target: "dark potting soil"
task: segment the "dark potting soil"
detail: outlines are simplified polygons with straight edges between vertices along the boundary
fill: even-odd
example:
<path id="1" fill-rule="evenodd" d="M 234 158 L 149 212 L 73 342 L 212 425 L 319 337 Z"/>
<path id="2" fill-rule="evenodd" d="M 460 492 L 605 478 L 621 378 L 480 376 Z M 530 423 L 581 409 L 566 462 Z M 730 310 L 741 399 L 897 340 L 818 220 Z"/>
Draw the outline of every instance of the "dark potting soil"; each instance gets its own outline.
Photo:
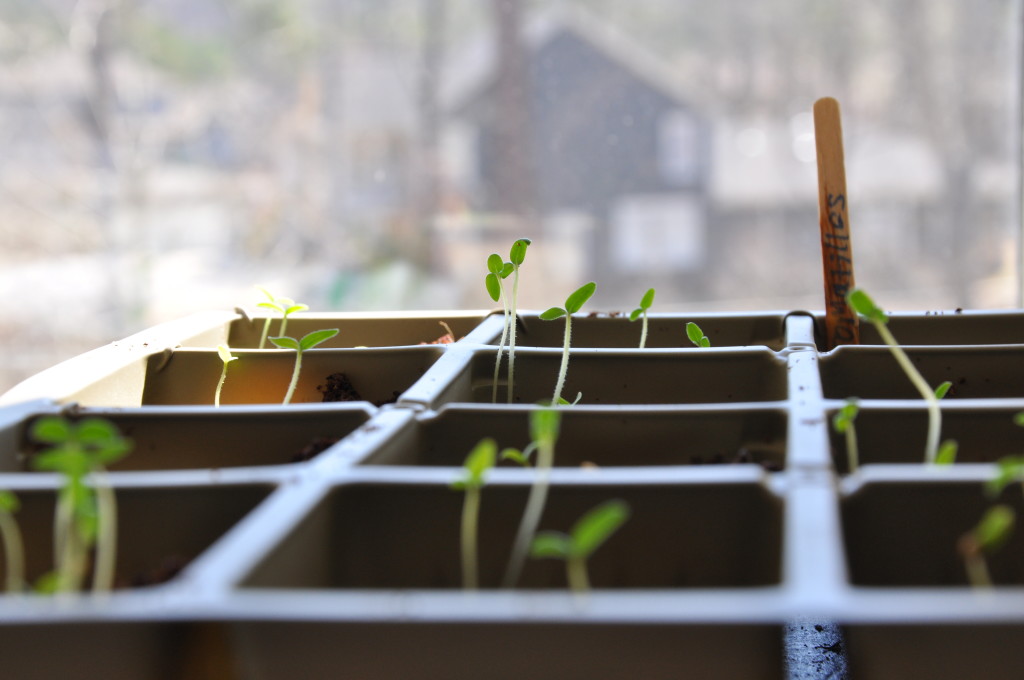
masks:
<path id="1" fill-rule="evenodd" d="M 717 465 L 757 463 L 770 472 L 777 472 L 782 470 L 782 466 L 779 462 L 764 460 L 756 461 L 747 448 L 741 448 L 734 457 L 728 458 L 719 452 L 706 457 L 695 454 L 690 456 L 689 463 L 692 465 Z"/>
<path id="2" fill-rule="evenodd" d="M 315 437 L 291 457 L 290 462 L 303 462 L 312 459 L 340 440 L 336 437 Z"/>
<path id="3" fill-rule="evenodd" d="M 142 587 L 162 584 L 172 579 L 188 564 L 189 560 L 181 555 L 170 555 L 165 557 L 156 565 L 147 571 L 138 573 L 129 579 L 125 584 L 117 584 L 122 587 Z"/>
<path id="4" fill-rule="evenodd" d="M 345 373 L 338 372 L 326 376 L 326 385 L 318 385 L 317 389 L 322 395 L 322 402 L 341 402 L 362 401 L 366 400 L 353 385 Z M 395 390 L 389 399 L 371 402 L 376 406 L 397 402 L 400 392 Z"/>

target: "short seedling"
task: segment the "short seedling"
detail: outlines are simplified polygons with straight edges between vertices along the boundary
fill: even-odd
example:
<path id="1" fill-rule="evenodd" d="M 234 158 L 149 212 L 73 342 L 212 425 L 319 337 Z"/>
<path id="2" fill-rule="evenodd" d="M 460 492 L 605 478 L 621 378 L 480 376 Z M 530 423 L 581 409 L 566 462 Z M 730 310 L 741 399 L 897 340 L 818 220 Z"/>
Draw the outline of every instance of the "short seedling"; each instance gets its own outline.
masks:
<path id="1" fill-rule="evenodd" d="M 686 326 L 686 331 L 688 339 L 697 347 L 702 348 L 707 348 L 711 346 L 710 340 L 703 332 L 699 325 L 694 322 L 688 322 Z"/>
<path id="2" fill-rule="evenodd" d="M 295 364 L 291 380 L 282 404 L 286 404 L 290 402 L 298 383 L 302 361 L 302 356 L 305 351 L 311 349 L 339 333 L 338 328 L 314 331 L 306 335 L 300 340 L 290 337 L 273 337 L 269 339 L 279 348 L 295 350 L 296 354 Z"/>
<path id="3" fill-rule="evenodd" d="M 309 310 L 308 306 L 285 297 L 276 297 L 265 288 L 256 286 L 268 300 L 257 304 L 257 306 L 276 312 L 281 315 L 278 336 L 285 336 L 288 318 L 293 313 Z M 272 318 L 268 316 L 265 321 L 258 349 L 263 349 L 266 343 Z"/>
<path id="4" fill-rule="evenodd" d="M 20 503 L 18 499 L 12 492 L 5 490 L 0 490 L 0 537 L 4 545 L 6 577 L 5 582 L 6 592 L 13 594 L 22 592 L 24 588 L 24 550 L 22 536 L 14 515 L 20 508 Z"/>
<path id="5" fill-rule="evenodd" d="M 639 318 L 642 318 L 642 327 L 639 348 L 641 349 L 645 348 L 646 341 L 648 330 L 648 311 L 653 303 L 655 295 L 655 289 L 650 287 L 641 299 L 639 306 L 630 313 L 629 318 L 631 322 L 635 321 Z"/>
<path id="6" fill-rule="evenodd" d="M 575 291 L 566 299 L 564 308 L 558 307 L 552 307 L 540 314 L 540 320 L 554 320 L 565 317 L 565 327 L 562 357 L 553 397 L 551 403 L 552 407 L 561 404 L 561 394 L 567 373 L 571 336 L 571 320 L 572 314 L 577 313 L 596 290 L 596 283 L 591 282 L 582 286 Z"/>
<path id="7" fill-rule="evenodd" d="M 867 293 L 859 289 L 855 289 L 847 295 L 848 303 L 856 312 L 871 322 L 911 382 L 925 401 L 927 406 L 929 420 L 925 451 L 925 462 L 930 463 L 939 463 L 939 439 L 941 428 L 941 412 L 938 401 L 949 391 L 949 383 L 944 383 L 935 390 L 931 388 L 903 350 L 887 327 L 888 317 L 874 302 Z M 947 442 L 943 444 L 943 462 L 950 462 L 951 456 L 955 458 L 955 443 Z"/>
<path id="8" fill-rule="evenodd" d="M 832 422 L 834 430 L 838 433 L 844 435 L 847 453 L 848 467 L 848 472 L 852 474 L 858 470 L 859 460 L 856 431 L 854 422 L 859 412 L 859 403 L 855 398 L 849 398 L 843 407 L 834 414 Z"/>
<path id="9" fill-rule="evenodd" d="M 590 590 L 590 583 L 586 560 L 629 518 L 629 506 L 623 500 L 613 499 L 591 509 L 574 524 L 569 534 L 552 531 L 539 532 L 532 543 L 531 556 L 535 558 L 553 558 L 565 560 L 567 579 L 570 588 L 577 593 L 584 593 Z"/>
<path id="10" fill-rule="evenodd" d="M 507 385 L 507 402 L 512 404 L 514 388 L 514 365 L 516 341 L 519 270 L 525 259 L 526 251 L 531 243 L 531 239 L 523 238 L 514 242 L 510 250 L 510 262 L 513 268 L 513 283 L 510 316 L 508 320 L 509 340 L 509 361 Z"/>
<path id="11" fill-rule="evenodd" d="M 990 588 L 993 584 L 987 564 L 986 557 L 1001 549 L 1010 538 L 1015 524 L 1015 511 L 1007 505 L 1001 504 L 990 508 L 975 527 L 960 537 L 956 548 L 963 558 L 968 581 L 975 588 Z"/>
<path id="12" fill-rule="evenodd" d="M 492 403 L 496 403 L 497 396 L 499 371 L 503 347 L 508 339 L 510 318 L 510 306 L 509 301 L 504 292 L 503 280 L 507 278 L 513 271 L 514 267 L 511 262 L 503 262 L 499 254 L 495 253 L 489 256 L 487 261 L 488 273 L 485 277 L 485 285 L 489 295 L 493 301 L 502 303 L 504 318 L 503 328 L 497 350 L 492 387 Z"/>
<path id="13" fill-rule="evenodd" d="M 482 488 L 485 483 L 486 474 L 495 464 L 497 448 L 496 442 L 489 437 L 480 441 L 468 455 L 464 463 L 464 478 L 452 484 L 455 489 L 465 491 L 461 522 L 461 548 L 463 587 L 467 590 L 474 590 L 479 587 L 478 570 L 478 523 Z"/>
<path id="14" fill-rule="evenodd" d="M 239 358 L 232 355 L 229 348 L 222 344 L 217 346 L 217 353 L 222 362 L 222 369 L 218 383 L 215 391 L 214 400 L 214 406 L 220 407 L 220 399 L 223 386 L 226 380 L 228 367 L 229 363 Z"/>
<path id="15" fill-rule="evenodd" d="M 89 551 L 95 546 L 95 553 L 92 588 L 95 593 L 109 591 L 113 585 L 117 537 L 117 508 L 113 490 L 105 481 L 105 466 L 122 459 L 130 450 L 131 442 L 120 434 L 115 425 L 105 419 L 87 418 L 75 423 L 60 417 L 45 417 L 35 421 L 30 434 L 35 441 L 51 446 L 34 457 L 33 462 L 35 469 L 62 473 L 63 479 L 55 514 L 54 547 L 57 568 L 52 576 L 42 578 L 44 591 L 51 587 L 57 592 L 80 591 L 88 566 Z M 92 487 L 85 483 L 90 474 L 93 479 Z"/>
<path id="16" fill-rule="evenodd" d="M 555 445 L 559 434 L 561 417 L 558 411 L 553 409 L 540 409 L 530 413 L 530 428 L 532 440 L 537 443 L 537 462 L 535 470 L 535 476 L 520 523 L 503 580 L 503 587 L 510 588 L 514 587 L 518 581 L 544 508 L 549 487 L 550 473 L 554 461 Z"/>

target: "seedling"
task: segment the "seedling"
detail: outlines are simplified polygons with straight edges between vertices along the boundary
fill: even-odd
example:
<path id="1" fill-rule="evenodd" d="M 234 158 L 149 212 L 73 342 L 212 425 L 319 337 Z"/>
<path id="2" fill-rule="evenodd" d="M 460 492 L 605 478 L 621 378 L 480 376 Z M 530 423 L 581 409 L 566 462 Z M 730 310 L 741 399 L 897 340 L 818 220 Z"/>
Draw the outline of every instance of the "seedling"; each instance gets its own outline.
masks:
<path id="1" fill-rule="evenodd" d="M 6 580 L 5 584 L 6 592 L 14 594 L 24 591 L 24 552 L 22 536 L 14 515 L 20 508 L 20 503 L 18 499 L 12 492 L 5 490 L 0 490 L 0 537 L 4 546 L 6 573 Z"/>
<path id="2" fill-rule="evenodd" d="M 565 328 L 562 358 L 556 383 L 554 394 L 551 401 L 551 405 L 556 406 L 561 404 L 561 395 L 567 372 L 571 335 L 571 320 L 572 314 L 577 313 L 596 290 L 596 283 L 590 282 L 582 286 L 575 291 L 566 299 L 564 308 L 558 307 L 552 307 L 540 314 L 540 319 L 549 321 L 565 317 Z"/>
<path id="3" fill-rule="evenodd" d="M 520 523 L 503 580 L 503 587 L 510 588 L 514 587 L 518 581 L 546 502 L 550 479 L 550 472 L 554 462 L 555 446 L 560 430 L 560 414 L 555 409 L 540 409 L 530 413 L 530 421 L 531 438 L 537 445 L 537 462 L 535 470 L 535 476 Z"/>
<path id="4" fill-rule="evenodd" d="M 296 354 L 295 364 L 291 380 L 282 404 L 289 404 L 297 385 L 301 368 L 303 353 L 338 334 L 339 328 L 314 331 L 306 335 L 300 340 L 290 337 L 270 337 L 271 342 L 280 348 L 294 350 Z"/>
<path id="5" fill-rule="evenodd" d="M 849 473 L 856 473 L 859 461 L 856 432 L 854 422 L 859 412 L 859 402 L 851 397 L 842 408 L 834 414 L 832 422 L 835 431 L 845 436 Z"/>
<path id="6" fill-rule="evenodd" d="M 215 391 L 214 400 L 214 406 L 220 407 L 220 398 L 223 386 L 225 382 L 229 363 L 239 358 L 232 355 L 229 348 L 222 344 L 217 346 L 217 353 L 223 364 L 221 374 Z"/>
<path id="7" fill-rule="evenodd" d="M 499 254 L 495 253 L 489 256 L 487 261 L 488 273 L 485 277 L 485 285 L 489 295 L 494 301 L 503 303 L 504 321 L 502 332 L 498 346 L 496 357 L 492 387 L 492 403 L 496 403 L 498 386 L 498 381 L 502 349 L 509 337 L 510 311 L 509 299 L 505 296 L 503 282 L 513 271 L 514 265 L 510 262 L 503 262 Z"/>
<path id="8" fill-rule="evenodd" d="M 90 549 L 95 545 L 95 553 L 92 588 L 95 593 L 109 591 L 113 584 L 117 543 L 116 502 L 113 491 L 104 479 L 106 466 L 123 458 L 131 449 L 131 442 L 120 434 L 115 425 L 104 419 L 90 418 L 75 422 L 59 417 L 44 417 L 36 421 L 31 430 L 32 439 L 51 446 L 33 458 L 35 469 L 58 472 L 63 475 L 63 484 L 58 496 L 54 530 L 54 553 L 56 557 L 56 572 L 52 582 L 57 592 L 70 592 L 80 590 L 85 577 Z M 94 478 L 91 488 L 85 481 L 90 474 Z"/>
<path id="9" fill-rule="evenodd" d="M 308 306 L 285 297 L 276 297 L 265 288 L 256 286 L 266 296 L 267 301 L 258 303 L 257 306 L 279 313 L 281 318 L 278 330 L 278 336 L 285 336 L 288 318 L 293 313 L 309 310 Z M 268 334 L 272 318 L 268 316 L 265 321 L 260 340 L 259 349 L 263 349 L 268 338 Z"/>
<path id="10" fill-rule="evenodd" d="M 975 527 L 960 538 L 956 546 L 963 559 L 968 580 L 974 588 L 990 588 L 993 584 L 988 567 L 986 557 L 1002 548 L 1009 539 L 1015 525 L 1015 511 L 1004 503 L 990 508 Z"/>
<path id="11" fill-rule="evenodd" d="M 497 448 L 496 442 L 490 438 L 483 438 L 468 455 L 464 463 L 464 478 L 452 484 L 453 489 L 465 491 L 461 522 L 461 548 L 463 587 L 467 590 L 474 590 L 478 588 L 478 552 L 477 545 L 479 512 L 481 499 L 481 490 L 485 483 L 485 476 L 495 463 Z"/>
<path id="12" fill-rule="evenodd" d="M 509 362 L 507 388 L 507 402 L 512 404 L 514 387 L 514 363 L 516 342 L 518 289 L 519 279 L 519 268 L 524 262 L 527 248 L 531 243 L 531 239 L 523 238 L 514 242 L 510 250 L 510 262 L 513 268 L 513 281 L 510 318 L 508 319 L 509 339 Z"/>
<path id="13" fill-rule="evenodd" d="M 867 293 L 860 289 L 855 289 L 847 295 L 848 303 L 856 312 L 871 322 L 911 382 L 926 402 L 929 420 L 925 451 L 925 462 L 930 463 L 939 463 L 939 437 L 941 429 L 941 412 L 938 400 L 948 392 L 950 384 L 945 382 L 933 391 L 903 350 L 887 327 L 888 317 L 874 302 Z M 955 443 L 943 443 L 945 462 L 949 462 L 950 452 L 955 458 Z"/>
<path id="14" fill-rule="evenodd" d="M 530 457 L 537 448 L 537 442 L 534 441 L 529 443 L 524 449 L 520 450 L 513 447 L 508 447 L 502 450 L 499 456 L 501 460 L 510 460 L 523 467 L 530 467 Z"/>
<path id="15" fill-rule="evenodd" d="M 710 340 L 704 333 L 698 324 L 694 322 L 688 322 L 686 328 L 687 337 L 696 347 L 703 348 L 707 348 L 711 346 Z"/>
<path id="16" fill-rule="evenodd" d="M 581 594 L 591 590 L 586 560 L 629 518 L 629 506 L 622 500 L 614 499 L 605 502 L 590 510 L 574 524 L 569 534 L 553 531 L 547 531 L 537 534 L 532 544 L 531 556 L 535 558 L 553 558 L 565 560 L 568 585 L 574 592 Z"/>
<path id="17" fill-rule="evenodd" d="M 633 322 L 642 317 L 642 327 L 639 348 L 644 349 L 648 331 L 648 317 L 647 312 L 653 303 L 655 295 L 655 289 L 651 288 L 642 296 L 639 306 L 630 313 L 629 320 Z"/>

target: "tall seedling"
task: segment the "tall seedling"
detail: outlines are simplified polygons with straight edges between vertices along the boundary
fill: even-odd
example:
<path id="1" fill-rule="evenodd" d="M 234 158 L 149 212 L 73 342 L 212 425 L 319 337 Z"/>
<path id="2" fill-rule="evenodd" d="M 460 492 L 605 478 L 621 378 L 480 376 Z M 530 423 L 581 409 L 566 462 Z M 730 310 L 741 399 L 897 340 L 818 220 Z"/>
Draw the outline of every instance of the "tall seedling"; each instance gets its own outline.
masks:
<path id="1" fill-rule="evenodd" d="M 296 358 L 291 380 L 282 404 L 290 403 L 298 383 L 302 362 L 302 356 L 305 351 L 318 345 L 339 333 L 339 328 L 314 331 L 306 335 L 301 340 L 290 337 L 273 337 L 269 339 L 278 347 L 284 349 L 290 349 L 296 351 Z"/>
<path id="2" fill-rule="evenodd" d="M 514 242 L 510 250 L 510 262 L 512 266 L 513 280 L 510 317 L 508 321 L 509 339 L 509 360 L 507 394 L 507 402 L 512 404 L 514 388 L 514 365 L 516 341 L 519 268 L 524 262 L 527 248 L 531 243 L 531 239 L 523 238 Z"/>
<path id="3" fill-rule="evenodd" d="M 503 587 L 510 588 L 514 587 L 518 581 L 526 558 L 529 552 L 545 505 L 550 482 L 550 472 L 553 465 L 556 444 L 560 428 L 560 414 L 555 409 L 540 409 L 530 413 L 530 428 L 532 440 L 537 443 L 537 460 L 534 479 L 513 545 L 510 558 L 503 580 Z"/>
<path id="4" fill-rule="evenodd" d="M 485 286 L 490 297 L 496 302 L 500 301 L 503 307 L 504 317 L 503 329 L 498 346 L 495 363 L 492 387 L 492 403 L 496 403 L 497 398 L 498 382 L 502 350 L 508 338 L 510 318 L 510 307 L 508 299 L 505 295 L 502 281 L 512 273 L 514 268 L 512 262 L 503 262 L 499 254 L 495 253 L 489 256 L 487 261 L 488 273 L 485 277 Z"/>
<path id="5" fill-rule="evenodd" d="M 655 289 L 650 287 L 641 299 L 639 306 L 630 313 L 629 320 L 632 322 L 642 317 L 642 327 L 639 348 L 644 349 L 648 331 L 648 311 L 653 303 L 655 294 Z"/>
<path id="6" fill-rule="evenodd" d="M 0 490 L 0 536 L 4 547 L 6 576 L 5 583 L 6 591 L 12 594 L 22 592 L 24 588 L 24 550 L 22 536 L 14 515 L 20 508 L 20 503 L 18 499 L 12 492 L 5 490 Z"/>
<path id="7" fill-rule="evenodd" d="M 540 314 L 540 320 L 554 320 L 565 317 L 565 327 L 562 357 L 553 397 L 551 402 L 551 406 L 557 406 L 561 401 L 561 393 L 564 386 L 568 366 L 571 337 L 571 316 L 580 310 L 587 300 L 592 296 L 596 289 L 596 283 L 590 282 L 582 286 L 571 294 L 566 300 L 564 308 L 558 307 L 552 307 Z"/>
<path id="8" fill-rule="evenodd" d="M 265 288 L 257 286 L 267 299 L 256 306 L 280 313 L 281 317 L 277 336 L 285 336 L 288 318 L 293 313 L 309 310 L 308 306 L 285 297 L 276 297 Z M 268 316 L 265 321 L 258 349 L 263 349 L 266 343 L 272 318 Z"/>
<path id="9" fill-rule="evenodd" d="M 217 346 L 217 353 L 222 362 L 222 369 L 214 395 L 214 403 L 215 407 L 220 407 L 220 402 L 221 392 L 227 376 L 228 365 L 233 361 L 237 360 L 238 357 L 233 356 L 229 348 L 222 344 Z"/>
<path id="10" fill-rule="evenodd" d="M 95 552 L 92 587 L 94 592 L 109 591 L 113 584 L 117 544 L 117 508 L 113 490 L 105 481 L 105 466 L 119 460 L 129 452 L 132 442 L 120 435 L 115 425 L 101 418 L 87 418 L 76 423 L 60 417 L 44 417 L 36 421 L 30 433 L 34 440 L 51 446 L 33 458 L 35 469 L 62 473 L 63 477 L 55 515 L 54 535 L 55 573 L 49 581 L 56 592 L 80 591 L 88 566 L 89 551 L 95 546 Z M 94 481 L 91 487 L 85 480 L 91 475 Z"/>
<path id="11" fill-rule="evenodd" d="M 951 462 L 956 453 L 956 444 L 951 440 L 943 443 L 940 457 L 939 439 L 941 428 L 941 412 L 938 400 L 948 392 L 951 383 L 945 382 L 933 390 L 913 364 L 887 327 L 888 318 L 867 293 L 860 289 L 855 289 L 847 295 L 848 304 L 859 314 L 869 320 L 887 345 L 900 366 L 926 403 L 928 414 L 928 428 L 925 451 L 925 459 L 926 463 Z"/>
<path id="12" fill-rule="evenodd" d="M 496 464 L 497 444 L 492 438 L 483 438 L 468 455 L 464 463 L 464 477 L 451 486 L 465 493 L 462 513 L 460 534 L 463 587 L 467 590 L 475 590 L 479 587 L 478 570 L 478 524 L 482 490 L 487 472 Z"/>

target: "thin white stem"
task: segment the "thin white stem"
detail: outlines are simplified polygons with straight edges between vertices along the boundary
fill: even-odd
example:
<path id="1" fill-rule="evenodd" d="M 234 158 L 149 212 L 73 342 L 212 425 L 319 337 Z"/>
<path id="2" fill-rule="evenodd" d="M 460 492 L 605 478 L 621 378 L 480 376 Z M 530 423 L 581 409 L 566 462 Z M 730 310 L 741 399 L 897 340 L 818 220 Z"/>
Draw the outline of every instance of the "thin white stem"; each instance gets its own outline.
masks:
<path id="1" fill-rule="evenodd" d="M 553 464 L 554 452 L 554 438 L 539 442 L 536 475 L 528 497 L 527 504 L 519 526 L 508 565 L 503 580 L 503 588 L 513 588 L 518 581 L 545 506 L 550 480 L 550 471 Z"/>
<path id="2" fill-rule="evenodd" d="M 502 332 L 497 351 L 492 386 L 492 403 L 496 403 L 497 399 L 498 382 L 502 349 L 508 339 L 510 315 L 509 304 L 508 300 L 504 293 L 504 288 L 499 278 L 500 295 L 504 311 L 504 323 Z"/>
<path id="3" fill-rule="evenodd" d="M 11 593 L 21 593 L 24 589 L 24 550 L 22 536 L 16 520 L 10 512 L 0 511 L 0 535 L 3 541 L 5 553 L 6 573 L 6 592 Z"/>
<path id="4" fill-rule="evenodd" d="M 117 505 L 114 491 L 107 481 L 105 471 L 98 468 L 94 473 L 95 483 L 94 490 L 96 494 L 98 518 L 98 529 L 92 591 L 99 593 L 109 592 L 113 586 L 116 568 L 117 540 Z"/>
<path id="5" fill-rule="evenodd" d="M 223 386 L 226 380 L 228 363 L 224 361 L 222 370 L 215 392 L 214 403 L 215 407 L 220 407 L 220 399 Z"/>
<path id="6" fill-rule="evenodd" d="M 845 437 L 848 461 L 848 472 L 851 474 L 857 471 L 859 464 L 859 460 L 857 438 L 855 428 L 853 422 L 848 422 Z"/>
<path id="7" fill-rule="evenodd" d="M 983 589 L 991 588 L 993 584 L 985 557 L 981 553 L 973 554 L 965 558 L 965 569 L 969 583 L 972 587 Z"/>
<path id="8" fill-rule="evenodd" d="M 268 336 L 271 319 L 270 317 L 267 317 L 264 324 L 261 336 L 259 345 L 258 349 L 263 349 L 265 345 Z"/>
<path id="9" fill-rule="evenodd" d="M 519 269 L 518 265 L 514 265 L 514 274 L 511 307 L 511 317 L 509 323 L 509 359 L 507 393 L 507 401 L 510 405 L 513 401 L 514 381 L 514 364 L 516 340 L 517 320 L 517 306 L 519 275 Z"/>
<path id="10" fill-rule="evenodd" d="M 461 526 L 462 564 L 463 587 L 467 590 L 475 590 L 479 587 L 478 578 L 478 563 L 477 550 L 478 520 L 481 496 L 481 488 L 474 486 L 466 486 Z"/>
<path id="11" fill-rule="evenodd" d="M 648 319 L 646 310 L 644 310 L 642 314 L 642 331 L 641 335 L 639 348 L 641 349 L 645 348 L 646 341 L 648 330 Z"/>
<path id="12" fill-rule="evenodd" d="M 567 313 L 565 317 L 566 320 L 564 337 L 563 352 L 557 380 L 551 406 L 557 406 L 559 402 L 566 378 L 569 359 L 571 332 L 571 314 Z"/>
<path id="13" fill-rule="evenodd" d="M 585 558 L 572 555 L 566 558 L 566 566 L 567 578 L 570 589 L 579 595 L 590 591 L 590 585 L 587 567 Z"/>
<path id="14" fill-rule="evenodd" d="M 300 374 L 302 358 L 302 350 L 296 350 L 296 359 L 292 377 L 284 399 L 282 403 L 285 404 L 289 404 L 292 398 L 296 388 Z"/>
<path id="15" fill-rule="evenodd" d="M 928 428 L 925 451 L 925 463 L 935 463 L 937 454 L 941 425 L 941 412 L 939 404 L 933 390 L 913 364 L 884 323 L 874 321 L 873 324 L 908 377 L 926 402 L 928 411 Z"/>

